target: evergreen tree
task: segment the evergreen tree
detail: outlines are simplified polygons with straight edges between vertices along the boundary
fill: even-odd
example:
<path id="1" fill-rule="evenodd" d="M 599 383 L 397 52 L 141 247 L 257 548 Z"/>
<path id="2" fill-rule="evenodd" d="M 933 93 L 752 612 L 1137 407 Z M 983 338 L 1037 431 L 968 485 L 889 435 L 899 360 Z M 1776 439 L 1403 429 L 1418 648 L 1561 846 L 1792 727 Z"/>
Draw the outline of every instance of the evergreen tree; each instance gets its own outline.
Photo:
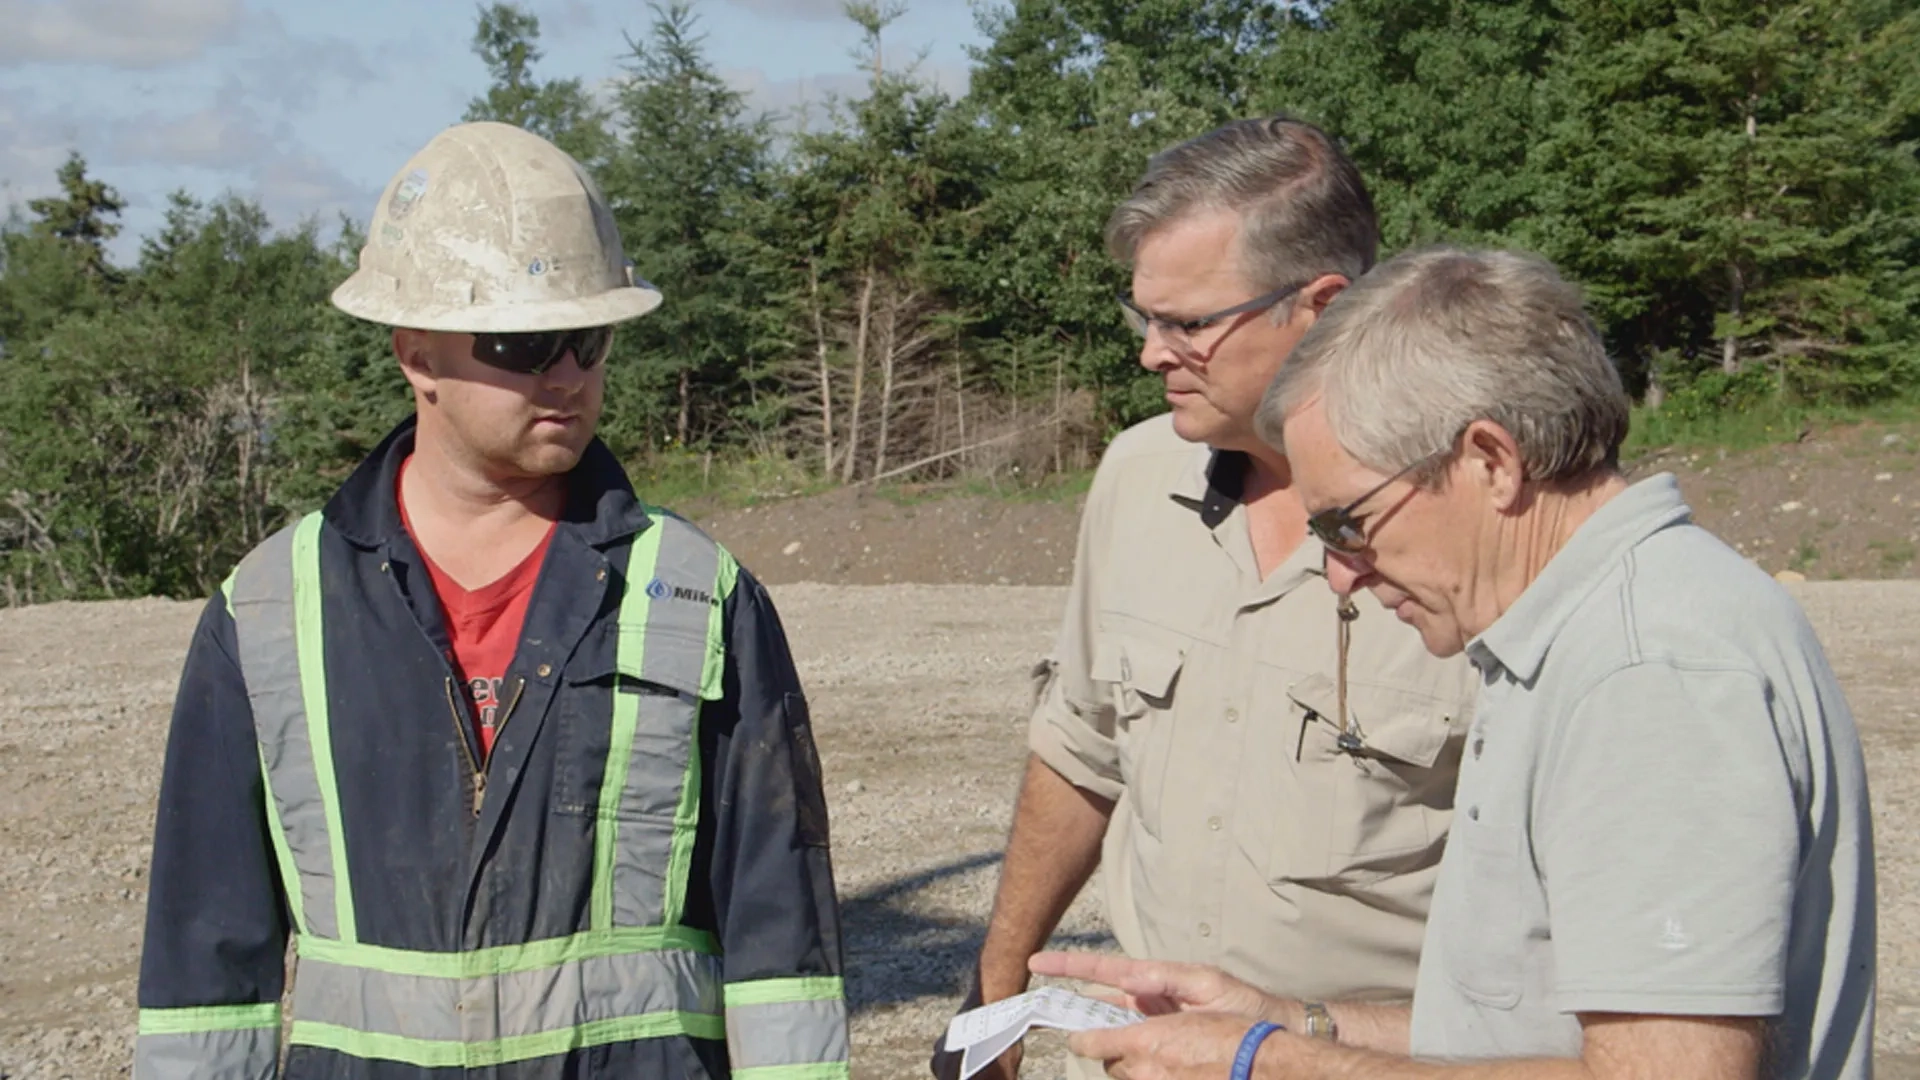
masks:
<path id="1" fill-rule="evenodd" d="M 512 124 L 547 138 L 589 167 L 602 163 L 611 145 L 605 111 L 592 97 L 579 78 L 541 82 L 533 76 L 532 69 L 544 56 L 538 45 L 541 30 L 538 17 L 515 4 L 496 1 L 481 9 L 472 43 L 473 51 L 481 58 L 492 81 L 485 95 L 471 100 L 463 119 L 467 121 L 491 120 Z"/>
<path id="2" fill-rule="evenodd" d="M 1915 104 L 1875 93 L 1880 74 L 1897 68 L 1890 46 L 1914 42 L 1915 13 L 1888 22 L 1887 7 L 1836 0 L 1791 3 L 1747 0 L 1633 3 L 1568 3 L 1572 19 L 1549 86 L 1554 123 L 1533 156 L 1543 214 L 1524 234 L 1590 286 L 1630 369 L 1659 390 L 1678 390 L 1698 380 L 1712 401 L 1788 389 L 1814 396 L 1873 397 L 1912 385 L 1916 363 L 1910 266 L 1917 209 L 1914 152 L 1894 139 L 1913 124 Z"/>
<path id="3" fill-rule="evenodd" d="M 748 115 L 743 97 L 713 70 L 689 4 L 678 2 L 655 8 L 647 37 L 628 41 L 629 52 L 616 97 L 621 139 L 604 176 L 629 254 L 641 275 L 661 289 L 666 300 L 658 311 L 620 330 L 610 379 L 609 437 L 622 452 L 632 453 L 669 442 L 684 446 L 727 435 L 734 407 L 748 395 L 770 351 L 754 332 L 760 297 L 741 268 L 733 266 L 729 250 L 751 204 L 764 197 L 770 145 L 766 121 Z"/>

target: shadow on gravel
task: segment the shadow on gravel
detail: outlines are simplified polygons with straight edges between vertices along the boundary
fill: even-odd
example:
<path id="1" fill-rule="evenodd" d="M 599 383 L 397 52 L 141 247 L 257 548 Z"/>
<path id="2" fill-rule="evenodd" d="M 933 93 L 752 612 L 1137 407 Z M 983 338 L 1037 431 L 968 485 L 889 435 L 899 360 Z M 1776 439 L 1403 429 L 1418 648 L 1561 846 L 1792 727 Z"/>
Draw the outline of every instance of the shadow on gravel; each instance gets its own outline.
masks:
<path id="1" fill-rule="evenodd" d="M 872 887 L 841 900 L 842 922 L 847 941 L 847 991 L 850 1009 L 855 1013 L 932 996 L 958 997 L 966 992 L 971 969 L 985 934 L 985 919 L 948 919 L 909 910 L 916 895 L 933 885 L 1001 862 L 1000 852 L 976 853 Z M 1114 944 L 1107 932 L 1055 935 L 1053 945 L 1087 948 Z"/>

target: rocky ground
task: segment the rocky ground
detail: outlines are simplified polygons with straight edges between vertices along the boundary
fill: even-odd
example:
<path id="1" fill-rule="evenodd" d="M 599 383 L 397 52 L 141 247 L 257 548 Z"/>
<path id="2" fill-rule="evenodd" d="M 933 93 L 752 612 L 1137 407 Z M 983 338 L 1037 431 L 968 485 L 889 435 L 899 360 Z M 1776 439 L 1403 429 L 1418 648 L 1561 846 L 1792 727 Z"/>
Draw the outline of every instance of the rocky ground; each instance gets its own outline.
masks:
<path id="1" fill-rule="evenodd" d="M 855 489 L 741 507 L 737 497 L 683 505 L 775 588 L 811 695 L 834 815 L 836 864 L 848 927 L 857 1078 L 921 1076 L 928 1045 L 956 1004 L 962 972 L 982 933 L 1023 750 L 1026 667 L 1049 640 L 1072 563 L 1079 498 Z M 134 1018 L 133 986 L 145 899 L 145 860 L 167 711 L 197 605 L 148 600 L 0 611 L 0 689 L 16 720 L 0 728 L 0 1080 L 125 1076 Z M 1914 705 L 1920 646 L 1920 582 L 1914 582 L 1920 525 L 1920 430 L 1898 424 L 1805 430 L 1796 441 L 1746 453 L 1659 453 L 1632 462 L 1635 474 L 1675 471 L 1702 521 L 1768 570 L 1812 579 L 1797 588 L 1832 652 L 1861 721 L 1872 774 L 1880 855 L 1881 953 L 1880 1076 L 1920 1080 L 1920 705 Z M 1106 940 L 1098 911 L 1083 901 L 1062 928 L 1062 942 L 1099 948 Z M 1036 1035 L 1027 1076 L 1057 1076 L 1061 1040 Z"/>
<path id="2" fill-rule="evenodd" d="M 775 589 L 811 695 L 833 814 L 836 866 L 847 926 L 856 1078 L 876 1080 L 922 1076 L 927 1048 L 957 1003 L 964 967 L 980 939 L 1023 750 L 1024 671 L 1049 640 L 1062 598 L 1058 588 L 978 586 L 857 586 L 802 584 Z M 168 705 L 197 606 L 158 600 L 0 610 L 0 689 L 17 719 L 0 736 L 0 1079 L 43 1080 L 126 1076 L 134 1021 L 134 982 L 145 893 L 144 864 Z M 1832 653 L 1863 728 L 1874 789 L 1880 859 L 1880 1076 L 1920 1080 L 1920 708 L 1913 697 L 1920 650 L 1920 582 L 1849 582 L 1796 585 Z M 1098 910 L 1085 901 L 1069 916 L 1061 941 L 1094 948 L 1106 942 Z M 1049 1032 L 1034 1037 L 1028 1077 L 1058 1077 L 1061 1041 Z"/>

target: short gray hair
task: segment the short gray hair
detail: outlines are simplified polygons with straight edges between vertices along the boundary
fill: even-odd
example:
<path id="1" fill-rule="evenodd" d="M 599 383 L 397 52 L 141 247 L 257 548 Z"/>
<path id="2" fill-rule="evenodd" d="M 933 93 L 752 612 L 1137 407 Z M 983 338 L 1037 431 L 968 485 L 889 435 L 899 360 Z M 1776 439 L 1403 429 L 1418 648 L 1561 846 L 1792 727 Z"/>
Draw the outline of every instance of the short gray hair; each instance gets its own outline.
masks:
<path id="1" fill-rule="evenodd" d="M 1301 340 L 1266 393 L 1255 419 L 1260 438 L 1278 447 L 1285 417 L 1319 395 L 1334 438 L 1347 453 L 1376 472 L 1391 473 L 1443 452 L 1468 424 L 1483 418 L 1499 424 L 1516 438 L 1528 479 L 1552 483 L 1618 467 L 1618 451 L 1629 429 L 1630 404 L 1621 380 L 1584 308 L 1582 292 L 1543 258 L 1520 252 L 1439 247 L 1398 255 L 1340 293 Z"/>
<path id="2" fill-rule="evenodd" d="M 1141 242 L 1157 228 L 1197 212 L 1224 210 L 1241 214 L 1242 270 L 1254 288 L 1275 289 L 1321 274 L 1338 273 L 1354 281 L 1373 266 L 1380 238 L 1372 201 L 1355 165 L 1321 128 L 1283 115 L 1234 122 L 1155 154 L 1133 192 L 1111 215 L 1106 232 L 1108 251 L 1118 262 L 1131 263 Z"/>

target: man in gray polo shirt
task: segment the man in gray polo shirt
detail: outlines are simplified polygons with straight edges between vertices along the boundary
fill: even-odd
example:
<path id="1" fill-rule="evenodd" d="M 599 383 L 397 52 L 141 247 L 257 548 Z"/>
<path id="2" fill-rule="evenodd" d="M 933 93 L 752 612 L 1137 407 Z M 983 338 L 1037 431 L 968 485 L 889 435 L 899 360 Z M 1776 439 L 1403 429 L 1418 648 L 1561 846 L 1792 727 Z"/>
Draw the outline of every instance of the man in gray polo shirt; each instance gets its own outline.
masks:
<path id="1" fill-rule="evenodd" d="M 1441 656 L 1466 652 L 1484 683 L 1459 782 L 1455 823 L 1436 886 L 1412 1010 L 1332 1004 L 1340 1046 L 1302 1037 L 1299 1004 L 1269 997 L 1208 968 L 1051 954 L 1035 958 L 1034 971 L 1106 981 L 1161 1016 L 1128 1028 L 1076 1035 L 1071 1046 L 1123 1077 L 1334 1077 L 1867 1078 L 1871 1073 L 1875 956 L 1874 868 L 1863 756 L 1848 708 L 1819 642 L 1794 600 L 1767 576 L 1695 524 L 1670 474 L 1628 484 L 1617 467 L 1629 403 L 1573 288 L 1541 259 L 1512 253 L 1436 249 L 1397 257 L 1349 288 L 1298 346 L 1262 404 L 1262 437 L 1283 442 L 1336 591 L 1369 591 Z M 1253 1068 L 1233 1070 L 1248 1049 Z"/>

